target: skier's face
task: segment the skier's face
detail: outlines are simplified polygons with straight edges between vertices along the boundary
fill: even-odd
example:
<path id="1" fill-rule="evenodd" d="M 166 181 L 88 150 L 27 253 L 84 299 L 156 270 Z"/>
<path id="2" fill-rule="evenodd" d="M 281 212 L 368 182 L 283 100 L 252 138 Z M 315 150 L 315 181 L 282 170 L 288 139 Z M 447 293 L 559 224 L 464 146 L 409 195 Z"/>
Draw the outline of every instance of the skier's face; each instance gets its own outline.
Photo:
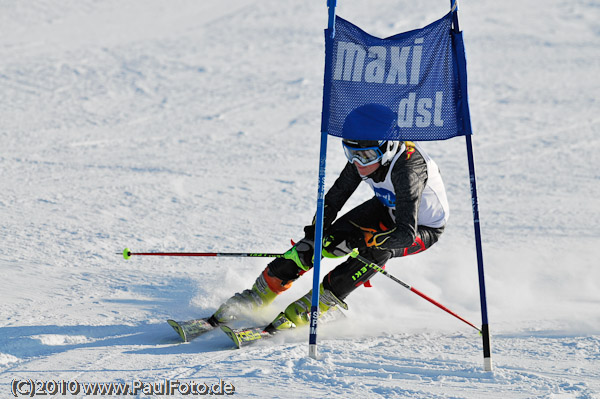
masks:
<path id="1" fill-rule="evenodd" d="M 353 163 L 357 169 L 361 177 L 366 177 L 370 175 L 376 171 L 380 166 L 380 162 L 377 162 L 373 164 L 365 166 L 363 166 L 355 160 Z"/>

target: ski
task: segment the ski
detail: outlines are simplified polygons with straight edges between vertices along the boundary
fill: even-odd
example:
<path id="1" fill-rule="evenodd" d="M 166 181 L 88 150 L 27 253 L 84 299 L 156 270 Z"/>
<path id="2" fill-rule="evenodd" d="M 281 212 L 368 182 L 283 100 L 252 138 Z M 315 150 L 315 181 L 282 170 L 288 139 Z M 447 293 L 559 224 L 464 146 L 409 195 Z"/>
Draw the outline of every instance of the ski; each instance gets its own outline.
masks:
<path id="1" fill-rule="evenodd" d="M 171 319 L 167 320 L 168 324 L 176 331 L 184 342 L 188 342 L 209 331 L 213 330 L 215 327 L 208 322 L 208 318 L 202 318 L 200 319 L 196 319 L 185 321 L 176 321 Z"/>
<path id="2" fill-rule="evenodd" d="M 268 339 L 273 337 L 284 331 L 288 331 L 287 329 L 279 330 L 273 333 L 265 331 L 266 327 L 257 327 L 239 328 L 235 329 L 224 325 L 219 327 L 233 342 L 237 349 L 239 349 L 243 346 L 246 346 L 260 340 Z M 340 320 L 346 317 L 344 313 L 338 307 L 333 307 L 327 312 L 321 315 L 319 319 L 321 323 L 328 323 Z"/>
<path id="3" fill-rule="evenodd" d="M 221 330 L 232 340 L 237 349 L 240 349 L 241 347 L 253 342 L 264 339 L 273 337 L 276 334 L 272 334 L 264 330 L 264 327 L 255 327 L 235 329 L 224 325 L 220 326 Z"/>

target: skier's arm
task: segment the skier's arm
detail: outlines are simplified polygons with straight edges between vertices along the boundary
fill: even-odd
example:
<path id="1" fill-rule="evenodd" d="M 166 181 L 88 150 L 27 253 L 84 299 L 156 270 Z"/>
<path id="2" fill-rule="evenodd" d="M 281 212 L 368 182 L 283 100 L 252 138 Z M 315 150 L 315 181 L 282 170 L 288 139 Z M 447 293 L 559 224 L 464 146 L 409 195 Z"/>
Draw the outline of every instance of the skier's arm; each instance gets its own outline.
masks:
<path id="1" fill-rule="evenodd" d="M 427 166 L 425 162 L 417 151 L 408 160 L 400 159 L 394 166 L 391 178 L 396 194 L 395 215 L 396 223 L 393 228 L 384 232 L 376 233 L 371 237 L 372 241 L 371 245 L 383 249 L 400 249 L 410 247 L 416 239 L 417 235 L 418 215 L 421 196 L 427 182 Z"/>
<path id="2" fill-rule="evenodd" d="M 333 215 L 333 221 L 337 215 L 349 198 L 354 192 L 362 180 L 355 167 L 351 163 L 346 163 L 346 165 L 332 187 L 330 188 L 325 196 L 325 204 L 329 209 L 330 214 Z"/>
<path id="3" fill-rule="evenodd" d="M 346 163 L 346 165 L 339 176 L 326 194 L 324 200 L 324 224 L 323 228 L 326 229 L 335 221 L 337 215 L 349 198 L 354 192 L 362 180 L 355 167 L 351 163 Z M 312 225 L 305 227 L 305 232 L 307 237 L 313 239 L 314 237 L 314 232 L 315 218 L 313 218 Z"/>
<path id="4" fill-rule="evenodd" d="M 425 178 L 414 170 L 406 169 L 396 176 L 392 175 L 392 181 L 395 187 L 396 195 L 396 207 L 395 211 L 396 223 L 395 229 L 389 235 L 389 240 L 385 242 L 384 247 L 392 249 L 406 248 L 412 245 L 416 238 L 417 234 L 418 214 L 421 195 L 426 183 L 426 169 L 425 172 Z"/>

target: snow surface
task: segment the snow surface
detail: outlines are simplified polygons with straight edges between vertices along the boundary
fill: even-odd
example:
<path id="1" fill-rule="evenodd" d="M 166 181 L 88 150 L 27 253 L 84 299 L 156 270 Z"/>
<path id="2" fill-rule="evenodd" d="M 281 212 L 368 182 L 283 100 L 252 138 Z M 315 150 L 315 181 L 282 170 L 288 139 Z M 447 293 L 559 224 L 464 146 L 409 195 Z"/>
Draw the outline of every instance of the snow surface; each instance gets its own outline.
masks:
<path id="1" fill-rule="evenodd" d="M 135 251 L 286 251 L 289 238 L 300 239 L 303 226 L 311 220 L 316 203 L 323 65 L 323 30 L 327 22 L 325 1 L 252 0 L 129 0 L 31 0 L 24 2 L 0 1 L 0 268 L 3 281 L 0 300 L 0 397 L 9 397 L 12 379 L 75 380 L 82 382 L 155 382 L 167 379 L 215 383 L 222 379 L 234 385 L 238 397 L 325 398 L 600 398 L 600 201 L 600 24 L 600 6 L 596 0 L 462 1 L 460 15 L 468 57 L 469 87 L 495 372 L 483 372 L 481 342 L 477 332 L 381 275 L 373 279 L 374 288 L 360 288 L 347 299 L 350 309 L 342 325 L 319 326 L 319 360 L 309 359 L 306 329 L 237 352 L 219 330 L 188 344 L 179 344 L 166 318 L 185 319 L 208 315 L 230 294 L 248 287 L 266 264 L 265 259 L 133 258 L 126 262 L 118 253 L 128 246 Z M 439 244 L 421 255 L 389 261 L 387 270 L 479 325 L 481 319 L 464 138 L 423 144 L 441 167 L 453 215 Z M 377 2 L 339 0 L 338 13 L 374 35 L 386 36 L 426 25 L 448 12 L 448 1 L 381 0 Z M 265 322 L 311 287 L 310 272 L 261 316 Z M 331 184 L 345 163 L 338 139 L 329 138 L 327 185 Z M 370 194 L 365 187 L 347 205 L 356 205 Z M 323 274 L 337 263 L 326 260 Z"/>

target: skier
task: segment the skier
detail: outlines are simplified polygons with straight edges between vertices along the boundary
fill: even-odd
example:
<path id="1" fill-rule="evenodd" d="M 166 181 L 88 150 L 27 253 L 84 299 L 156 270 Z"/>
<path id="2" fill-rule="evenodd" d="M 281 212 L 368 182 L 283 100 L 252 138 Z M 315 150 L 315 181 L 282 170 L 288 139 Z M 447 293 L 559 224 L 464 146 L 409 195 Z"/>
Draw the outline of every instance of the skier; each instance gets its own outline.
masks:
<path id="1" fill-rule="evenodd" d="M 437 242 L 444 229 L 449 213 L 445 189 L 437 166 L 416 143 L 405 141 L 368 141 L 351 139 L 369 132 L 381 137 L 388 137 L 398 129 L 395 113 L 383 105 L 369 104 L 354 109 L 344 121 L 342 143 L 348 162 L 335 182 L 325 195 L 323 257 L 342 257 L 357 248 L 362 257 L 381 266 L 392 257 L 400 257 L 418 253 L 427 249 Z M 236 294 L 221 305 L 207 321 L 214 326 L 226 324 L 245 312 L 253 312 L 270 304 L 277 296 L 291 287 L 293 282 L 313 267 L 315 227 L 314 223 L 304 228 L 305 236 L 286 253 L 285 257 L 273 260 L 257 278 L 252 288 Z M 350 257 L 325 276 L 320 286 L 319 310 L 321 316 L 337 306 L 347 309 L 344 299 L 360 285 L 366 283 L 377 272 L 357 259 Z M 265 331 L 272 333 L 285 329 L 306 325 L 309 321 L 312 291 L 292 303 L 267 326 Z M 339 211 L 363 180 L 373 189 L 375 196 L 338 218 Z"/>

